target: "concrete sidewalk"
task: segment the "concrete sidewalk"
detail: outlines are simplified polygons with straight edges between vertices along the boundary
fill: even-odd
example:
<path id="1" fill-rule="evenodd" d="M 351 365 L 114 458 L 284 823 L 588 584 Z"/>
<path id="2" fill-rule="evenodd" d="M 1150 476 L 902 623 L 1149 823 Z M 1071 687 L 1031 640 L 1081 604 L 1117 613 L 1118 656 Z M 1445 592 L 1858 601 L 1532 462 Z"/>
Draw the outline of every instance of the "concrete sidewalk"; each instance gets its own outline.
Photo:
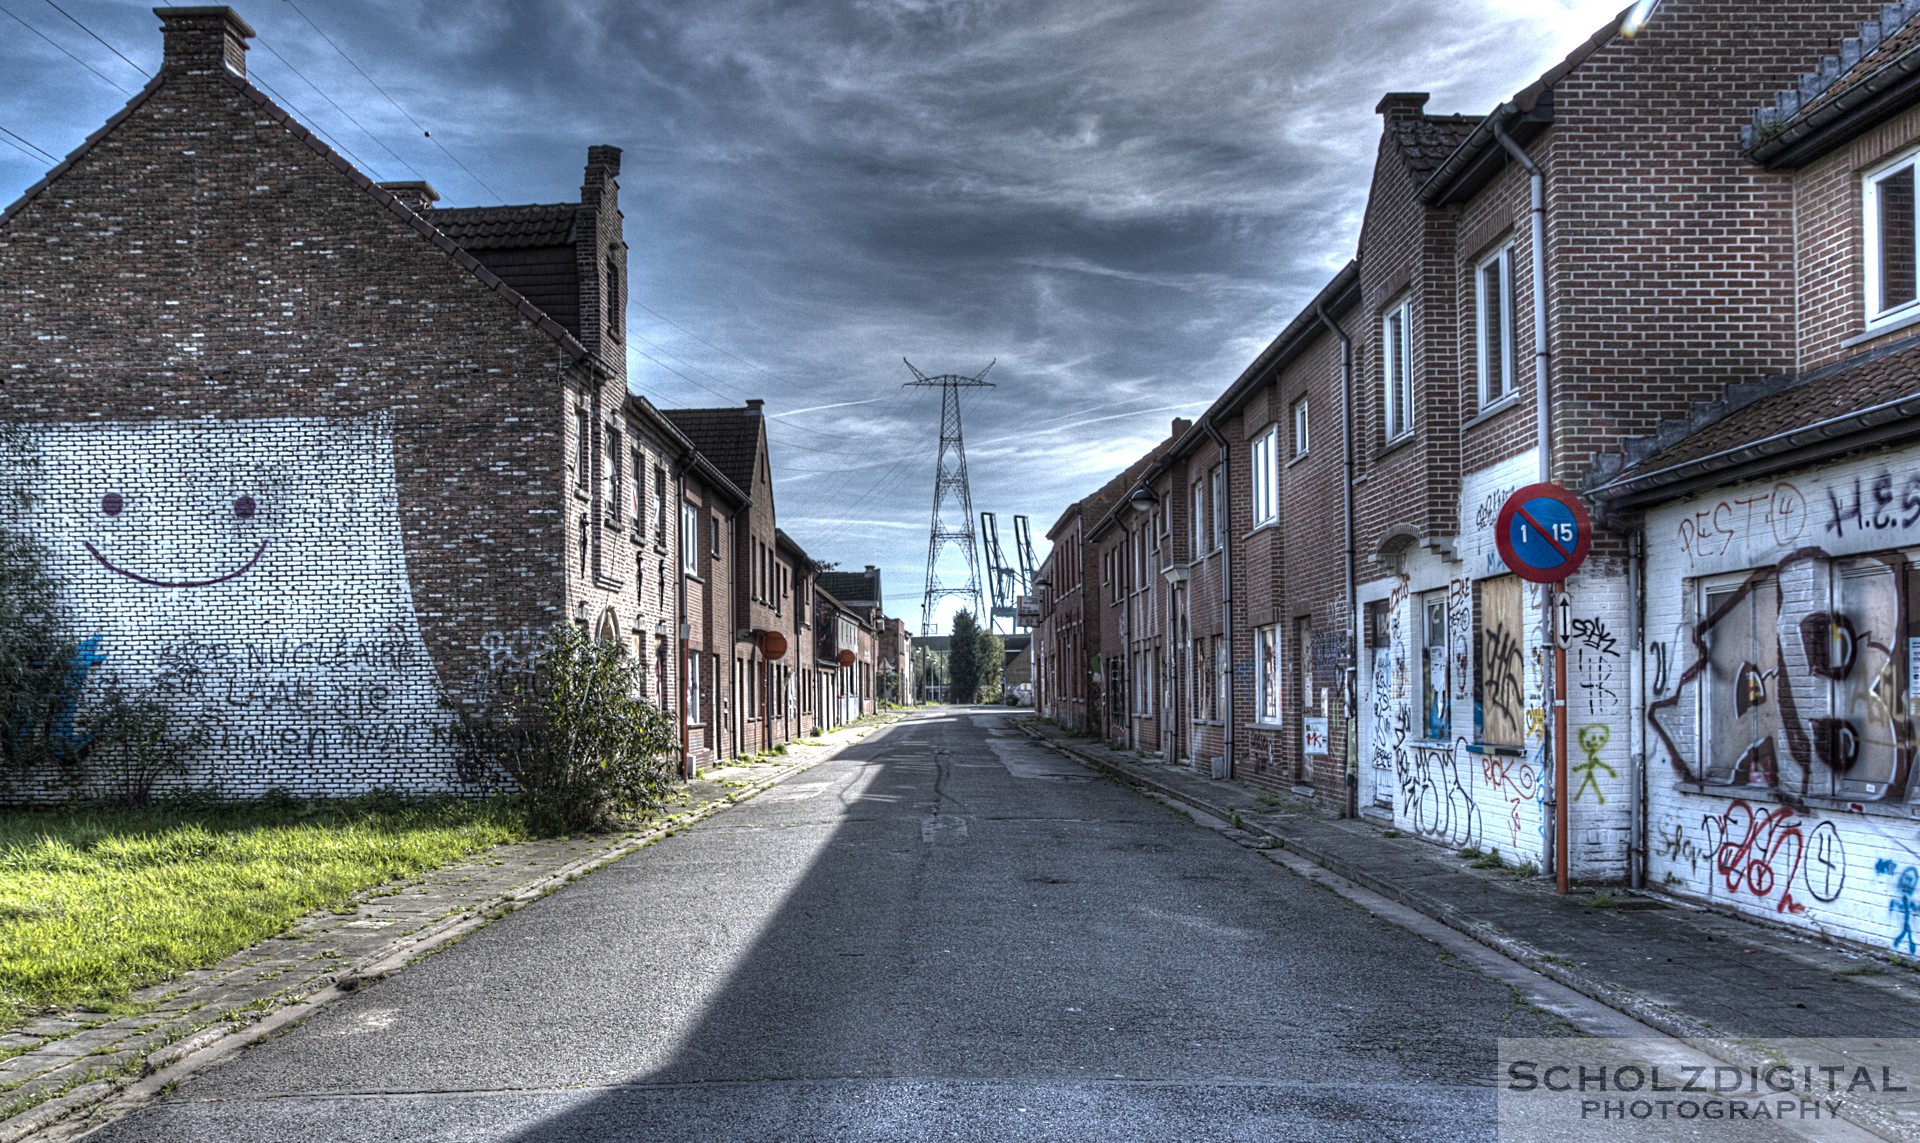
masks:
<path id="1" fill-rule="evenodd" d="M 618 834 L 541 839 L 501 846 L 413 878 L 361 891 L 343 909 L 321 909 L 297 921 L 285 932 L 209 966 L 142 989 L 132 996 L 142 1011 L 122 1017 L 74 1012 L 36 1018 L 0 1036 L 0 1143 L 36 1138 L 72 1138 L 131 1109 L 180 1075 L 263 1037 L 374 980 L 404 969 L 410 962 L 649 844 L 804 772 L 901 716 L 882 713 L 792 745 L 788 754 L 756 762 L 711 767 L 679 787 L 665 815 L 639 829 Z"/>
<path id="2" fill-rule="evenodd" d="M 1824 943 L 1663 895 L 1583 888 L 1561 898 L 1549 879 L 1472 866 L 1470 858 L 1368 821 L 1329 818 L 1309 802 L 1232 780 L 1221 781 L 1079 737 L 1036 717 L 1016 720 L 1024 731 L 1121 781 L 1238 824 L 1249 844 L 1282 848 L 1473 937 L 1520 963 L 1669 1035 L 1687 1040 L 1731 1064 L 1763 1066 L 1780 1059 L 1781 1041 L 1844 1039 L 1884 1044 L 1884 1061 L 1910 1078 L 1920 1049 L 1920 973 L 1857 949 Z M 1877 1093 L 1848 1117 L 1886 1137 L 1920 1139 L 1920 1082 L 1909 1093 Z"/>

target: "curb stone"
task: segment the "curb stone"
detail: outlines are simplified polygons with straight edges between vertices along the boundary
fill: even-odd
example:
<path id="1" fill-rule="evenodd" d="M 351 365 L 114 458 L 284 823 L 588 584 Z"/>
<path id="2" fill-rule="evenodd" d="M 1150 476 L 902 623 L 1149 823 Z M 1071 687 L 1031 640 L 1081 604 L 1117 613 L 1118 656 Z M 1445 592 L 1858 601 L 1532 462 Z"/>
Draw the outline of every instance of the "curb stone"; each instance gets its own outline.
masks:
<path id="1" fill-rule="evenodd" d="M 1419 891 L 1408 889 L 1266 824 L 1243 816 L 1239 825 L 1226 831 L 1229 837 L 1248 848 L 1284 850 L 1397 903 L 1417 911 L 1473 939 L 1525 967 L 1664 1034 L 1683 1041 L 1728 1064 L 1744 1068 L 1769 1066 L 1778 1061 L 1742 1043 L 1725 1037 L 1699 1021 L 1638 994 L 1573 969 L 1540 950 Z M 1233 820 L 1234 811 L 1099 757 L 1073 744 L 1059 741 L 1019 720 L 1013 725 L 1041 745 L 1067 755 L 1122 784 L 1184 805 L 1227 823 Z M 1912 1127 L 1868 1101 L 1827 1092 L 1823 1097 L 1840 1104 L 1840 1117 L 1873 1134 L 1892 1141 L 1917 1139 Z"/>
<path id="2" fill-rule="evenodd" d="M 219 1007 L 223 996 L 191 1010 L 208 1014 L 169 1040 L 179 1028 L 151 1031 L 133 1030 L 120 1042 L 128 1046 L 102 1055 L 102 1065 L 121 1074 L 100 1076 L 87 1069 L 59 1081 L 74 1085 L 0 1120 L 0 1143 L 53 1143 L 81 1136 L 146 1104 L 185 1077 L 307 1018 L 329 1004 L 405 968 L 412 961 L 448 945 L 474 931 L 636 851 L 755 796 L 826 761 L 903 716 L 882 716 L 880 723 L 852 723 L 829 733 L 846 733 L 844 740 L 811 739 L 790 745 L 815 752 L 815 756 L 794 759 L 740 787 L 727 788 L 707 802 L 634 833 L 615 838 L 581 856 L 541 871 L 537 876 L 468 903 L 427 924 L 369 947 L 338 968 L 253 1000 L 245 1010 Z M 354 894 L 358 903 L 380 900 L 424 878 L 487 859 L 498 850 L 483 850 L 461 862 Z M 66 1058 L 0 1096 L 0 1106 L 62 1070 L 94 1057 Z M 217 987 L 215 966 L 173 978 Z M 289 932 L 333 916 L 323 908 L 293 923 Z M 132 1023 L 153 1018 L 150 1012 L 121 1019 Z M 240 958 L 263 947 L 258 944 L 229 958 Z M 169 1003 L 194 992 L 192 982 Z M 338 929 L 351 922 L 340 915 Z"/>

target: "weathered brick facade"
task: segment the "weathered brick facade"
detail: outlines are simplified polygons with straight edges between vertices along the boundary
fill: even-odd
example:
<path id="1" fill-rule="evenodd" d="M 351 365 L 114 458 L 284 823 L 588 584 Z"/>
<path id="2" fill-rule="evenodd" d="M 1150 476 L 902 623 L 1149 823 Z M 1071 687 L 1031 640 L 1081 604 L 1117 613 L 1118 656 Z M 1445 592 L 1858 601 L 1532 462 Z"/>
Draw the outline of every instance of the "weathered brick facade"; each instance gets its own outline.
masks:
<path id="1" fill-rule="evenodd" d="M 624 318 L 627 250 L 618 198 L 619 148 L 589 147 L 578 202 L 444 209 L 425 183 L 375 185 L 246 81 L 247 25 L 227 8 L 163 8 L 164 68 L 130 104 L 0 217 L 0 344 L 6 360 L 5 417 L 24 426 L 36 467 L 13 471 L 37 496 L 24 523 L 45 546 L 88 650 L 84 670 L 139 680 L 165 671 L 214 733 L 183 782 L 231 795 L 482 789 L 456 770 L 443 697 L 464 703 L 498 670 L 527 661 L 546 627 L 563 621 L 630 649 L 647 669 L 647 694 L 682 719 L 690 763 L 762 748 L 802 732 L 792 712 L 797 651 L 772 664 L 764 635 L 784 631 L 797 649 L 812 638 L 795 605 L 812 565 L 776 554 L 770 463 L 757 400 L 729 415 L 753 421 L 757 452 L 740 472 L 728 447 L 705 454 L 673 418 L 627 390 Z"/>
<path id="2" fill-rule="evenodd" d="M 1309 792 L 1330 808 L 1378 814 L 1417 836 L 1545 864 L 1558 857 L 1580 878 L 1654 878 L 1684 892 L 1856 939 L 1913 943 L 1888 911 L 1911 840 L 1892 807 L 1915 798 L 1912 705 L 1920 652 L 1916 455 L 1920 305 L 1878 316 L 1863 186 L 1917 151 L 1920 122 L 1895 74 L 1920 55 L 1919 5 L 1667 0 L 1633 40 L 1608 27 L 1487 118 L 1427 115 L 1421 93 L 1390 94 L 1351 291 L 1324 291 L 1138 482 L 1168 508 L 1164 614 L 1177 635 L 1164 725 L 1107 727 L 1115 739 L 1203 766 L 1224 754 L 1238 777 Z M 1493 522 L 1512 490 L 1548 476 L 1591 495 L 1605 528 L 1569 588 L 1567 854 L 1552 855 L 1546 590 L 1510 576 L 1494 549 Z M 1101 549 L 1072 590 L 1115 611 L 1113 577 L 1139 576 L 1116 527 L 1089 515 L 1084 527 Z M 1537 431 L 1535 297 L 1544 292 L 1552 395 L 1550 453 Z M 1733 712 L 1730 628 L 1744 615 L 1756 633 L 1741 708 Z M 1535 289 L 1531 164 L 1542 173 L 1545 276 Z M 1343 499 L 1354 497 L 1354 607 L 1346 603 Z M 1084 501 L 1056 525 L 1050 568 L 1067 554 Z M 1106 660 L 1122 630 L 1087 614 Z M 1327 734 L 1325 757 L 1304 752 L 1307 718 Z M 1895 276 L 1912 256 L 1904 236 L 1883 257 Z M 1346 401 L 1341 335 L 1351 338 L 1352 412 Z M 1340 462 L 1342 429 L 1354 438 L 1351 486 Z M 1899 183 L 1880 209 L 1912 212 Z M 1307 448 L 1294 447 L 1301 400 Z"/>

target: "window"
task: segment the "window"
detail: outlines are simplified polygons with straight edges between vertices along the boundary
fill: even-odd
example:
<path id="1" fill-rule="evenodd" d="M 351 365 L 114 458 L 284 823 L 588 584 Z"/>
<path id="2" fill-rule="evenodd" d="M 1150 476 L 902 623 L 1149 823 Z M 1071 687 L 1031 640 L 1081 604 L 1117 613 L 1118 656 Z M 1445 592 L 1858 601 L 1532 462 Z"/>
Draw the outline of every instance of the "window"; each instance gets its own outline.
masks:
<path id="1" fill-rule="evenodd" d="M 1192 487 L 1192 505 L 1190 519 L 1190 561 L 1199 561 L 1204 549 L 1203 538 L 1206 534 L 1204 528 L 1205 484 L 1197 481 Z"/>
<path id="2" fill-rule="evenodd" d="M 1280 661 L 1280 644 L 1278 626 L 1270 626 L 1255 629 L 1255 718 L 1258 723 L 1279 725 L 1281 720 Z"/>
<path id="3" fill-rule="evenodd" d="M 1411 301 L 1403 301 L 1384 314 L 1382 335 L 1382 428 L 1384 441 L 1391 442 L 1411 432 L 1412 388 L 1409 340 L 1411 329 Z"/>
<path id="4" fill-rule="evenodd" d="M 1278 430 L 1276 426 L 1267 429 L 1254 439 L 1250 447 L 1251 521 L 1253 527 L 1257 528 L 1273 523 L 1277 518 L 1278 467 L 1277 462 Z"/>
<path id="5" fill-rule="evenodd" d="M 1429 740 L 1448 740 L 1451 736 L 1451 715 L 1448 699 L 1450 678 L 1446 602 L 1446 591 L 1429 593 L 1421 598 L 1420 609 L 1424 669 L 1421 688 L 1422 737 Z"/>
<path id="6" fill-rule="evenodd" d="M 1527 657 L 1524 636 L 1522 583 L 1517 576 L 1508 575 L 1480 580 L 1474 584 L 1474 687 L 1476 735 L 1481 743 L 1518 749 L 1525 745 L 1525 665 Z"/>
<path id="7" fill-rule="evenodd" d="M 1866 268 L 1866 318 L 1869 326 L 1898 319 L 1914 309 L 1917 295 L 1916 264 L 1916 163 L 1920 153 L 1910 154 L 1865 176 L 1863 197 Z"/>
<path id="8" fill-rule="evenodd" d="M 1512 314 L 1512 247 L 1508 244 L 1477 264 L 1475 272 L 1476 340 L 1479 404 L 1484 408 L 1497 402 L 1514 390 L 1514 334 Z"/>
<path id="9" fill-rule="evenodd" d="M 1292 428 L 1291 457 L 1297 459 L 1308 454 L 1310 446 L 1310 431 L 1308 398 L 1304 396 L 1294 402 L 1291 408 L 1291 422 Z"/>
<path id="10" fill-rule="evenodd" d="M 576 409 L 575 421 L 576 441 L 575 449 L 576 465 L 576 486 L 583 491 L 590 487 L 591 471 L 591 420 L 584 400 Z"/>
<path id="11" fill-rule="evenodd" d="M 699 515 L 698 510 L 693 504 L 682 502 L 680 547 L 682 568 L 684 574 L 698 576 L 698 531 Z"/>
<path id="12" fill-rule="evenodd" d="M 589 516 L 583 514 L 579 519 L 580 532 L 579 537 L 579 547 L 580 571 L 584 574 L 588 568 L 591 539 L 591 522 Z"/>
<path id="13" fill-rule="evenodd" d="M 721 558 L 721 518 L 717 514 L 710 517 L 711 530 L 710 537 L 710 554 L 716 562 Z"/>
<path id="14" fill-rule="evenodd" d="M 610 518 L 617 521 L 624 506 L 623 469 L 624 450 L 619 430 L 609 429 L 606 434 L 608 466 L 608 493 L 607 508 Z"/>
<path id="15" fill-rule="evenodd" d="M 1230 678 L 1228 641 L 1220 637 L 1213 637 L 1215 669 L 1215 692 L 1213 706 L 1213 717 L 1217 719 L 1225 719 L 1227 714 Z"/>
<path id="16" fill-rule="evenodd" d="M 1795 793 L 1882 798 L 1894 792 L 1899 778 L 1903 716 L 1911 701 L 1912 657 L 1920 648 L 1911 624 L 1903 625 L 1902 602 L 1914 589 L 1905 559 L 1899 555 L 1790 560 L 1776 570 L 1701 589 L 1699 619 L 1707 652 L 1706 684 L 1700 696 L 1704 782 L 1725 785 L 1786 788 Z M 1909 665 L 1900 669 L 1903 637 Z M 1920 795 L 1909 779 L 1909 798 Z"/>
<path id="17" fill-rule="evenodd" d="M 609 252 L 606 258 L 606 294 L 604 310 L 605 325 L 610 339 L 617 342 L 621 340 L 622 311 L 621 302 L 622 298 L 621 275 L 616 252 Z"/>
<path id="18" fill-rule="evenodd" d="M 637 448 L 629 452 L 627 457 L 632 457 L 632 469 L 634 469 L 634 531 L 643 533 L 647 528 L 647 467 L 644 456 Z"/>
<path id="19" fill-rule="evenodd" d="M 686 720 L 689 725 L 702 725 L 704 721 L 701 688 L 701 654 L 696 651 L 688 651 L 686 658 L 686 687 L 687 701 Z"/>
<path id="20" fill-rule="evenodd" d="M 1225 473 L 1224 466 L 1215 466 L 1211 473 L 1212 546 L 1215 551 L 1225 547 L 1228 516 Z"/>
<path id="21" fill-rule="evenodd" d="M 667 521 L 667 487 L 664 470 L 656 464 L 653 468 L 653 488 L 655 511 L 655 530 L 656 542 L 664 543 Z"/>

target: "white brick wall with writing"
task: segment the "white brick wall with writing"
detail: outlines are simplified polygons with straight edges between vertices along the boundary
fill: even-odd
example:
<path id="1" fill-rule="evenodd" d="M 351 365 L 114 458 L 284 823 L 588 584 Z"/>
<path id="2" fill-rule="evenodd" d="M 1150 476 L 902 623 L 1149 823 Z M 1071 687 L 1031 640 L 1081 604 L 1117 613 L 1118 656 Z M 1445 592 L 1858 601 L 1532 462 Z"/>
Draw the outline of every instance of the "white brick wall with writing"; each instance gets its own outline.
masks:
<path id="1" fill-rule="evenodd" d="M 1391 801 L 1397 827 L 1441 845 L 1497 850 L 1507 862 L 1544 862 L 1549 812 L 1544 803 L 1552 761 L 1546 756 L 1545 660 L 1539 618 L 1544 589 L 1512 578 L 1495 548 L 1494 528 L 1500 508 L 1512 491 L 1535 480 L 1537 457 L 1531 450 L 1464 477 L 1458 537 L 1451 555 L 1422 549 L 1407 555 L 1403 577 L 1370 585 L 1386 626 L 1384 646 L 1372 650 L 1362 676 L 1363 752 L 1380 803 Z M 1594 560 L 1568 584 L 1573 603 L 1572 644 L 1568 650 L 1569 769 L 1571 871 L 1575 877 L 1606 878 L 1624 874 L 1630 818 L 1631 750 L 1627 580 L 1619 560 Z M 1395 778 L 1391 791 L 1380 781 L 1389 767 Z"/>
<path id="2" fill-rule="evenodd" d="M 63 606 L 85 643 L 76 671 L 138 683 L 167 675 L 181 709 L 205 718 L 210 732 L 182 784 L 231 796 L 257 796 L 276 786 L 301 795 L 347 795 L 388 786 L 424 793 L 459 787 L 431 659 L 416 622 L 398 511 L 392 433 L 383 420 L 284 419 L 43 425 L 30 432 L 24 475 L 34 494 L 25 516 L 61 587 Z"/>
<path id="3" fill-rule="evenodd" d="M 1920 595 L 1920 450 L 1884 452 L 1716 491 L 1649 511 L 1645 521 L 1648 556 L 1646 643 L 1649 877 L 1656 884 L 1778 922 L 1856 940 L 1909 956 L 1916 955 L 1916 889 L 1920 887 L 1920 829 L 1908 807 L 1920 804 L 1920 783 L 1913 780 L 1912 698 L 1920 689 L 1920 632 L 1912 607 Z"/>

